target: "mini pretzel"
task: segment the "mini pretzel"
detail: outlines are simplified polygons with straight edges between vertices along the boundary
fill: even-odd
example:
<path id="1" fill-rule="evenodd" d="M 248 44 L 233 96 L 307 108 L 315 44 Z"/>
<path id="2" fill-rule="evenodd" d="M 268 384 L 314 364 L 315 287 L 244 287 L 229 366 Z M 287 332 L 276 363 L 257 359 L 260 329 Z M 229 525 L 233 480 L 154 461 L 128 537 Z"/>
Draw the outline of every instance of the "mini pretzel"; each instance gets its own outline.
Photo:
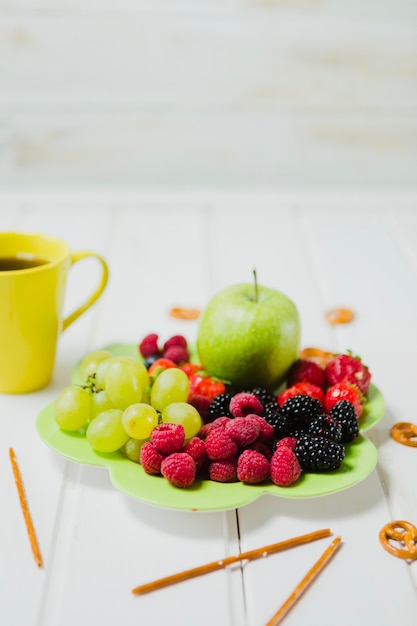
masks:
<path id="1" fill-rule="evenodd" d="M 417 559 L 417 529 L 414 525 L 406 521 L 398 520 L 386 524 L 381 530 L 379 534 L 379 538 L 382 545 L 386 551 L 395 556 L 402 559 Z M 403 546 L 402 548 L 390 542 L 392 541 Z"/>
<path id="2" fill-rule="evenodd" d="M 417 447 L 417 425 L 412 423 L 404 422 L 399 422 L 392 427 L 390 433 L 393 439 L 402 444 L 408 446 L 413 447 Z"/>
<path id="3" fill-rule="evenodd" d="M 190 320 L 194 320 L 199 318 L 201 312 L 200 309 L 196 309 L 183 307 L 175 307 L 170 309 L 169 315 L 177 319 Z"/>
<path id="4" fill-rule="evenodd" d="M 354 318 L 355 314 L 351 309 L 343 308 L 334 308 L 326 313 L 325 317 L 328 322 L 333 325 L 350 323 Z"/>
<path id="5" fill-rule="evenodd" d="M 332 352 L 324 351 L 319 348 L 311 347 L 307 347 L 300 351 L 299 355 L 300 359 L 304 359 L 313 361 L 319 365 L 324 368 L 329 361 L 334 355 Z"/>

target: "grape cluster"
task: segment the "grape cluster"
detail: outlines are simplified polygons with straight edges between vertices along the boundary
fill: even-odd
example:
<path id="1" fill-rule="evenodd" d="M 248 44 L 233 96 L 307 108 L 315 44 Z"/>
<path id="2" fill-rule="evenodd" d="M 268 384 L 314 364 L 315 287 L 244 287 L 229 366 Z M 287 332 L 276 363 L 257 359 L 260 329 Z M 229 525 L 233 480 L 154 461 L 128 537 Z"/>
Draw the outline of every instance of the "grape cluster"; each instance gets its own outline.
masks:
<path id="1" fill-rule="evenodd" d="M 144 363 L 132 357 L 115 355 L 105 350 L 98 350 L 87 355 L 80 364 L 80 376 L 84 382 L 80 385 L 72 384 L 61 391 L 54 404 L 54 419 L 64 431 L 84 431 L 88 442 L 95 451 L 108 453 L 122 449 L 131 460 L 138 462 L 141 446 L 149 439 L 152 432 L 159 423 L 175 423 L 183 425 L 187 440 L 196 435 L 202 425 L 202 419 L 196 408 L 188 402 L 190 387 L 190 380 L 186 373 L 177 367 L 168 368 L 158 372 L 156 377 L 151 377 Z"/>

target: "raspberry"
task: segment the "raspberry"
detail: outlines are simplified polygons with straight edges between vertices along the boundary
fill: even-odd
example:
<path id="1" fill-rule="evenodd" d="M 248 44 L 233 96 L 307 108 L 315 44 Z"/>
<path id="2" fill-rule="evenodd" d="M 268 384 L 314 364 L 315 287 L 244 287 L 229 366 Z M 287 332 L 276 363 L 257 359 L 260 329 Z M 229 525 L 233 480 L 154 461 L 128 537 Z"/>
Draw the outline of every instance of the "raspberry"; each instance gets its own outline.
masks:
<path id="1" fill-rule="evenodd" d="M 203 440 L 197 437 L 193 437 L 183 446 L 182 451 L 188 454 L 192 457 L 195 462 L 197 471 L 201 468 L 206 458 L 206 448 Z"/>
<path id="2" fill-rule="evenodd" d="M 225 432 L 235 441 L 237 445 L 242 447 L 248 445 L 256 440 L 260 431 L 260 426 L 258 422 L 250 417 L 238 417 L 234 419 L 230 419 L 228 423 L 225 426 Z"/>
<path id="3" fill-rule="evenodd" d="M 281 444 L 276 450 L 271 458 L 270 469 L 271 480 L 278 486 L 287 486 L 297 481 L 301 474 L 301 469 L 300 464 L 293 450 L 289 447 Z"/>
<path id="4" fill-rule="evenodd" d="M 210 460 L 223 460 L 238 453 L 238 447 L 236 443 L 228 434 L 224 432 L 224 428 L 212 428 L 208 434 L 205 441 L 207 455 Z"/>
<path id="5" fill-rule="evenodd" d="M 269 441 L 273 438 L 274 434 L 274 427 L 265 420 L 265 418 L 255 414 L 249 414 L 245 419 L 251 418 L 257 421 L 260 427 L 258 438 L 258 441 L 265 442 Z"/>
<path id="6" fill-rule="evenodd" d="M 169 359 L 173 361 L 178 365 L 189 361 L 190 355 L 186 347 L 179 346 L 174 345 L 165 350 L 163 354 L 164 358 Z"/>
<path id="7" fill-rule="evenodd" d="M 150 440 L 157 450 L 165 455 L 180 451 L 184 444 L 185 438 L 185 433 L 184 428 L 181 424 L 167 423 L 158 424 L 151 433 Z"/>
<path id="8" fill-rule="evenodd" d="M 159 475 L 161 472 L 161 463 L 165 457 L 157 451 L 154 445 L 150 442 L 146 442 L 141 448 L 140 453 L 140 463 L 147 474 L 155 475 Z"/>
<path id="9" fill-rule="evenodd" d="M 139 344 L 139 351 L 143 358 L 145 358 L 156 355 L 161 355 L 161 352 L 158 346 L 158 334 L 152 333 L 145 336 Z"/>
<path id="10" fill-rule="evenodd" d="M 253 450 L 246 449 L 239 455 L 237 466 L 237 478 L 242 482 L 252 484 L 260 483 L 268 478 L 270 471 L 270 464 L 267 458 L 260 452 Z"/>
<path id="11" fill-rule="evenodd" d="M 209 422 L 209 412 L 210 400 L 206 397 L 200 394 L 193 394 L 188 397 L 188 403 L 195 407 L 200 415 L 204 423 Z"/>
<path id="12" fill-rule="evenodd" d="M 243 392 L 239 392 L 233 396 L 230 402 L 230 411 L 234 417 L 244 417 L 250 413 L 261 415 L 263 411 L 263 406 L 261 402 L 254 394 L 250 393 Z"/>
<path id="13" fill-rule="evenodd" d="M 187 348 L 187 342 L 186 338 L 182 335 L 173 335 L 175 336 L 171 336 L 164 344 L 163 347 L 163 351 L 165 351 L 169 348 L 173 346 L 177 346 Z"/>
<path id="14" fill-rule="evenodd" d="M 287 379 L 287 386 L 291 387 L 296 384 L 302 382 L 310 383 L 324 390 L 327 384 L 325 372 L 317 363 L 306 359 L 299 359 L 294 362 L 289 371 Z"/>
<path id="15" fill-rule="evenodd" d="M 226 459 L 219 461 L 212 461 L 209 466 L 209 478 L 213 481 L 222 483 L 233 482 L 237 481 L 237 456 L 233 456 Z"/>
<path id="16" fill-rule="evenodd" d="M 212 422 L 209 422 L 202 427 L 197 435 L 202 439 L 206 439 L 207 435 L 214 429 L 219 428 L 225 428 L 226 423 L 230 421 L 229 417 L 222 416 L 218 418 Z"/>
<path id="17" fill-rule="evenodd" d="M 275 445 L 275 450 L 281 447 L 287 447 L 294 451 L 297 441 L 296 437 L 288 436 L 277 441 Z"/>
<path id="18" fill-rule="evenodd" d="M 194 483 L 196 476 L 196 465 L 193 458 L 189 454 L 182 452 L 177 452 L 169 455 L 162 461 L 161 470 L 162 475 L 174 486 L 182 488 L 186 488 L 190 486 Z"/>
<path id="19" fill-rule="evenodd" d="M 265 443 L 261 441 L 259 439 L 249 445 L 247 449 L 254 450 L 261 453 L 262 454 L 270 461 L 270 460 L 272 456 L 272 451 L 270 447 Z"/>

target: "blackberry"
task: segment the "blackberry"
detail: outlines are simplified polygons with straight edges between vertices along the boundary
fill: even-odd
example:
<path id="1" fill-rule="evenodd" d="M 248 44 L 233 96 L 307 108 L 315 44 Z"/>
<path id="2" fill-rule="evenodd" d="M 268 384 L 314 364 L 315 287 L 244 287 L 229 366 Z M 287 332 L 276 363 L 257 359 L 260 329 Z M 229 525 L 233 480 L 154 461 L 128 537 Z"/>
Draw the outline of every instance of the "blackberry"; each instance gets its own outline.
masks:
<path id="1" fill-rule="evenodd" d="M 319 400 L 307 395 L 297 395 L 286 400 L 281 409 L 282 416 L 292 421 L 294 428 L 298 429 L 307 428 L 310 421 L 322 413 L 322 406 Z"/>
<path id="2" fill-rule="evenodd" d="M 322 436 L 337 442 L 341 442 L 342 438 L 342 426 L 340 422 L 335 419 L 332 415 L 322 414 L 310 421 L 308 428 L 308 434 L 316 436 Z"/>
<path id="3" fill-rule="evenodd" d="M 303 470 L 307 472 L 327 472 L 334 471 L 340 468 L 342 462 L 345 455 L 345 448 L 343 444 L 335 442 L 327 438 L 318 436 L 303 435 L 298 438 L 294 451 Z"/>
<path id="4" fill-rule="evenodd" d="M 294 429 L 294 425 L 291 419 L 282 415 L 278 404 L 274 403 L 273 405 L 268 405 L 264 411 L 263 417 L 265 421 L 274 427 L 274 434 L 276 438 L 280 439 L 291 434 Z"/>
<path id="5" fill-rule="evenodd" d="M 358 420 L 354 406 L 352 403 L 346 400 L 341 400 L 334 405 L 330 411 L 330 415 L 341 424 L 342 430 L 341 443 L 351 443 L 359 434 L 359 427 Z"/>
<path id="6" fill-rule="evenodd" d="M 256 387 L 251 390 L 247 392 L 255 395 L 259 399 L 262 404 L 264 408 L 269 404 L 273 403 L 277 404 L 277 398 L 271 393 L 266 389 L 261 387 Z"/>
<path id="7" fill-rule="evenodd" d="M 233 397 L 231 393 L 225 392 L 214 397 L 210 404 L 208 408 L 208 420 L 211 421 L 221 416 L 232 417 L 232 415 L 229 408 L 231 399 Z"/>

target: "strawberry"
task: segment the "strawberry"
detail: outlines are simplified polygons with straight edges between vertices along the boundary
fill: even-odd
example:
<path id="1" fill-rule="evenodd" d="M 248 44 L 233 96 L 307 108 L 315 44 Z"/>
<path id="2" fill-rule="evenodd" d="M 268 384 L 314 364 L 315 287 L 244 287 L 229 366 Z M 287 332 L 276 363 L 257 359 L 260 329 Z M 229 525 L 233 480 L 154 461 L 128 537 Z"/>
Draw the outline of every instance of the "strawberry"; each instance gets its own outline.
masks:
<path id="1" fill-rule="evenodd" d="M 290 387 L 299 382 L 307 382 L 315 385 L 323 389 L 326 387 L 326 378 L 324 370 L 316 362 L 301 358 L 294 362 L 289 371 L 287 379 L 287 386 Z"/>
<path id="2" fill-rule="evenodd" d="M 357 418 L 359 418 L 362 414 L 365 402 L 365 398 L 356 385 L 345 382 L 339 382 L 329 387 L 325 395 L 324 402 L 324 408 L 326 413 L 330 413 L 330 411 L 335 404 L 342 400 L 346 400 L 352 404 L 353 404 Z"/>
<path id="3" fill-rule="evenodd" d="M 279 406 L 283 406 L 286 400 L 293 397 L 297 395 L 307 395 L 317 399 L 322 405 L 324 402 L 325 394 L 323 390 L 316 385 L 312 384 L 308 382 L 300 382 L 293 385 L 287 389 L 281 392 L 278 396 L 278 402 Z"/>
<path id="4" fill-rule="evenodd" d="M 352 355 L 349 350 L 348 353 L 335 355 L 328 363 L 325 369 L 325 373 L 329 387 L 340 382 L 346 382 L 357 386 L 362 394 L 366 394 L 369 388 L 372 376 L 367 366 L 362 363 L 360 357 Z"/>
<path id="5" fill-rule="evenodd" d="M 197 372 L 189 376 L 190 384 L 190 395 L 194 395 L 196 394 L 204 396 L 211 400 L 216 396 L 221 394 L 225 392 L 226 388 L 225 384 L 222 381 L 211 378 L 211 377 L 202 375 Z"/>

